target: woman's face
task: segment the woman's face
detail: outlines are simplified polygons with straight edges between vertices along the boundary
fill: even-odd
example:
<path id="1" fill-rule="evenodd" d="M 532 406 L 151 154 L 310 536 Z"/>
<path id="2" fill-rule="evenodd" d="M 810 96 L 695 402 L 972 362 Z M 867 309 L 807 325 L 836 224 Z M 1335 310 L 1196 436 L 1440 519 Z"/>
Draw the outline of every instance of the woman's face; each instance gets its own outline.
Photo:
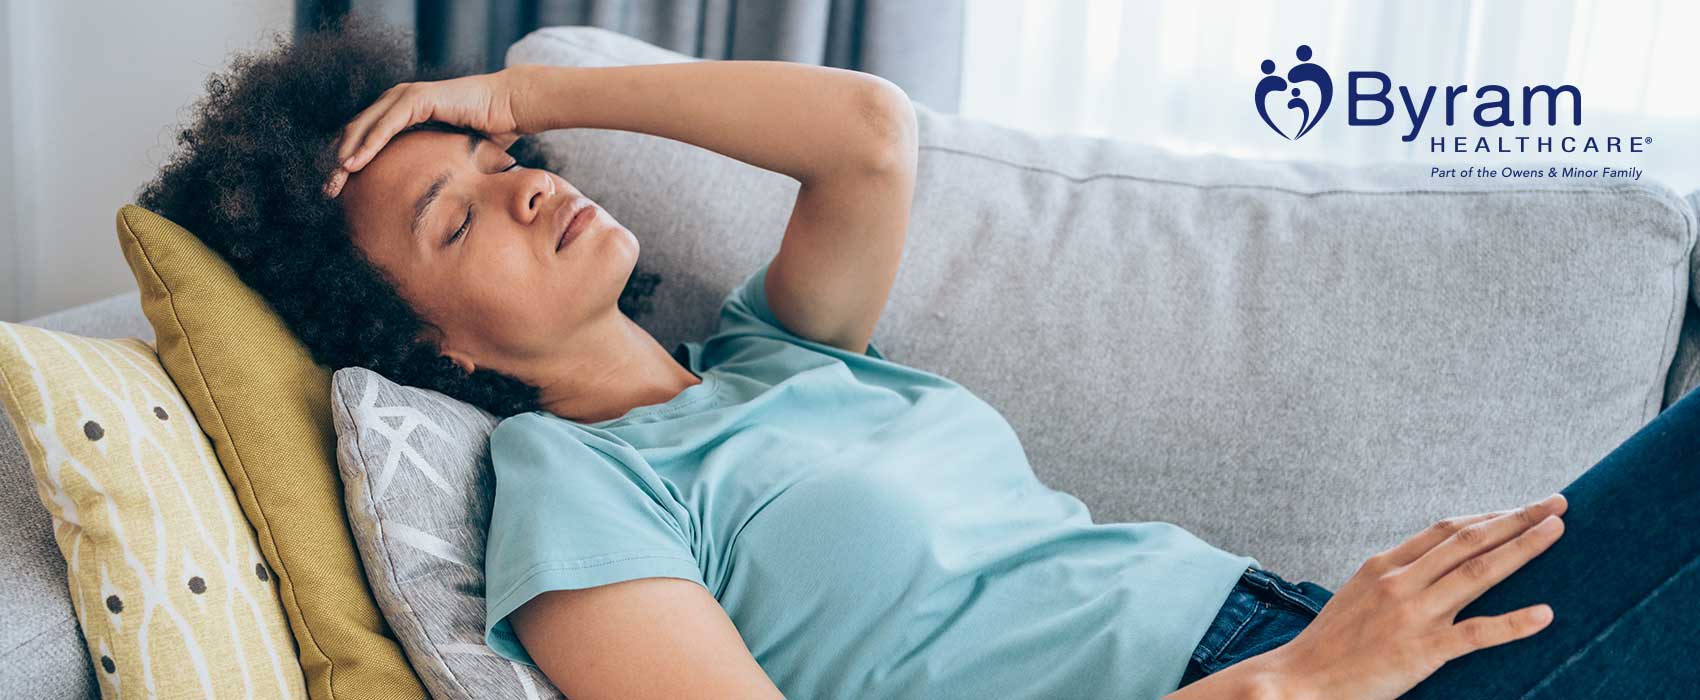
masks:
<path id="1" fill-rule="evenodd" d="M 604 314 L 619 314 L 617 302 L 639 254 L 637 238 L 597 206 L 588 225 L 557 252 L 556 246 L 571 212 L 584 195 L 563 179 L 547 170 L 521 168 L 503 149 L 477 135 L 417 129 L 395 136 L 364 168 L 350 176 L 340 195 L 358 248 L 398 283 L 402 297 L 444 333 L 437 339 L 446 354 L 467 368 L 487 367 L 528 379 L 526 370 L 560 354 L 577 330 Z"/>

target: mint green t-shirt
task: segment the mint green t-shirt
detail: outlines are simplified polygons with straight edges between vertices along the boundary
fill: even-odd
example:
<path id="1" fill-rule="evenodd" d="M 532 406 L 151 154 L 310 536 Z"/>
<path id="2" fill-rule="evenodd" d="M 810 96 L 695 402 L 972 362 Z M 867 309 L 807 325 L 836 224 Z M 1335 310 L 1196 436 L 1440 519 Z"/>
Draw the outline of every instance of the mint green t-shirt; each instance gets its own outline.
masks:
<path id="1" fill-rule="evenodd" d="M 490 438 L 496 485 L 486 556 L 486 643 L 504 657 L 535 666 L 505 618 L 537 594 L 654 576 L 697 581 L 719 600 L 757 662 L 785 695 L 793 700 L 872 699 L 1156 698 L 1177 688 L 1187 661 L 1242 572 L 1257 559 L 1223 551 L 1170 523 L 1094 523 L 1082 501 L 1039 482 L 1013 429 L 994 408 L 949 379 L 888 360 L 872 343 L 864 355 L 803 339 L 781 328 L 764 297 L 764 264 L 723 300 L 714 334 L 679 346 L 702 381 L 663 403 L 636 407 L 619 418 L 584 424 L 538 410 L 503 419 Z"/>

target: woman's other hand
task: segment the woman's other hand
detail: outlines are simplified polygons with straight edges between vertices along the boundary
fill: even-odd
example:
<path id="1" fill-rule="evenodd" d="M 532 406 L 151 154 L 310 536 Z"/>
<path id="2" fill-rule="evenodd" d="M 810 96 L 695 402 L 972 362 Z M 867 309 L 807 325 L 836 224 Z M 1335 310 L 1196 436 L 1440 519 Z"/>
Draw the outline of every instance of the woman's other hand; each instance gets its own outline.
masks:
<path id="1" fill-rule="evenodd" d="M 1549 625 L 1554 611 L 1542 603 L 1494 616 L 1479 616 L 1453 622 L 1462 608 L 1551 546 L 1563 532 L 1560 516 L 1568 503 L 1559 493 L 1544 500 L 1518 509 L 1444 519 L 1400 544 L 1368 559 L 1326 604 L 1317 617 L 1293 640 L 1264 654 L 1272 657 L 1261 661 L 1277 671 L 1288 697 L 1393 700 L 1438 670 L 1446 661 L 1475 651 L 1531 636 Z"/>
<path id="2" fill-rule="evenodd" d="M 511 68 L 491 73 L 466 76 L 442 81 L 400 83 L 386 91 L 372 104 L 355 116 L 343 129 L 336 143 L 339 168 L 333 172 L 325 187 L 326 196 L 336 198 L 349 175 L 360 170 L 398 133 L 417 123 L 435 120 L 480 131 L 505 150 L 521 136 L 513 108 L 516 79 Z"/>

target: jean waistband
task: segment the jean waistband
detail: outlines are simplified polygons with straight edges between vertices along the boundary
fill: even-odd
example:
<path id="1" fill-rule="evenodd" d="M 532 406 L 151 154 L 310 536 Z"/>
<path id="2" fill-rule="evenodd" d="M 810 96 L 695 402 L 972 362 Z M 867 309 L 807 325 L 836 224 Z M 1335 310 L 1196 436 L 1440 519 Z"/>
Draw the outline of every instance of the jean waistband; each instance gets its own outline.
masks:
<path id="1" fill-rule="evenodd" d="M 1321 609 L 1332 595 L 1327 589 L 1311 582 L 1292 583 L 1269 571 L 1253 565 L 1248 567 L 1242 575 L 1239 585 L 1246 585 L 1255 591 L 1264 593 L 1265 597 L 1274 596 L 1272 601 L 1280 601 L 1297 607 L 1313 616 L 1320 614 Z"/>
<path id="2" fill-rule="evenodd" d="M 1236 651 L 1228 647 L 1277 643 L 1285 639 L 1246 639 L 1247 627 L 1256 628 L 1261 636 L 1272 632 L 1267 623 L 1254 624 L 1260 616 L 1277 615 L 1306 620 L 1315 618 L 1332 594 L 1326 589 L 1309 581 L 1294 584 L 1269 571 L 1252 565 L 1244 571 L 1194 651 L 1194 661 L 1209 664 L 1222 663 L 1224 653 L 1231 658 Z M 1278 628 L 1296 633 L 1298 627 L 1288 624 Z"/>

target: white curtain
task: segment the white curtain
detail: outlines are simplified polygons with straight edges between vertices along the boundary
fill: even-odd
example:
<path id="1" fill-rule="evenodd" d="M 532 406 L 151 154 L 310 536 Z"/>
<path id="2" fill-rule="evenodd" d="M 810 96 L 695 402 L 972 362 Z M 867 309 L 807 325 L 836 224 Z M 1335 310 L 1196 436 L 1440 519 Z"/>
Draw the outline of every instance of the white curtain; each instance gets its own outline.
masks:
<path id="1" fill-rule="evenodd" d="M 1212 152 L 1243 157 L 1317 160 L 1330 162 L 1409 161 L 1455 166 L 1544 161 L 1588 166 L 1635 167 L 1682 194 L 1700 187 L 1700 2 L 1692 0 L 1437 0 L 1425 2 L 1310 0 L 969 0 L 965 20 L 962 114 L 1030 130 L 1080 133 L 1154 144 L 1182 152 Z M 1317 128 L 1297 141 L 1277 136 L 1258 116 L 1253 100 L 1262 61 L 1272 59 L 1284 76 L 1301 44 L 1334 77 L 1335 97 Z M 1377 70 L 1390 76 L 1396 103 L 1398 86 L 1469 86 L 1458 98 L 1455 124 L 1445 125 L 1441 91 L 1415 141 L 1399 140 L 1412 129 L 1402 108 L 1384 127 L 1347 126 L 1346 71 Z M 1429 136 L 1548 137 L 1652 137 L 1641 153 L 1535 153 L 1457 153 L 1430 153 Z M 1521 86 L 1574 84 L 1583 96 L 1583 125 L 1572 126 L 1564 109 L 1557 126 L 1547 126 L 1544 106 L 1531 114 L 1532 126 L 1521 126 Z M 1519 126 L 1483 128 L 1474 124 L 1475 89 L 1488 83 L 1511 89 Z M 1366 103 L 1363 116 L 1379 113 Z"/>

